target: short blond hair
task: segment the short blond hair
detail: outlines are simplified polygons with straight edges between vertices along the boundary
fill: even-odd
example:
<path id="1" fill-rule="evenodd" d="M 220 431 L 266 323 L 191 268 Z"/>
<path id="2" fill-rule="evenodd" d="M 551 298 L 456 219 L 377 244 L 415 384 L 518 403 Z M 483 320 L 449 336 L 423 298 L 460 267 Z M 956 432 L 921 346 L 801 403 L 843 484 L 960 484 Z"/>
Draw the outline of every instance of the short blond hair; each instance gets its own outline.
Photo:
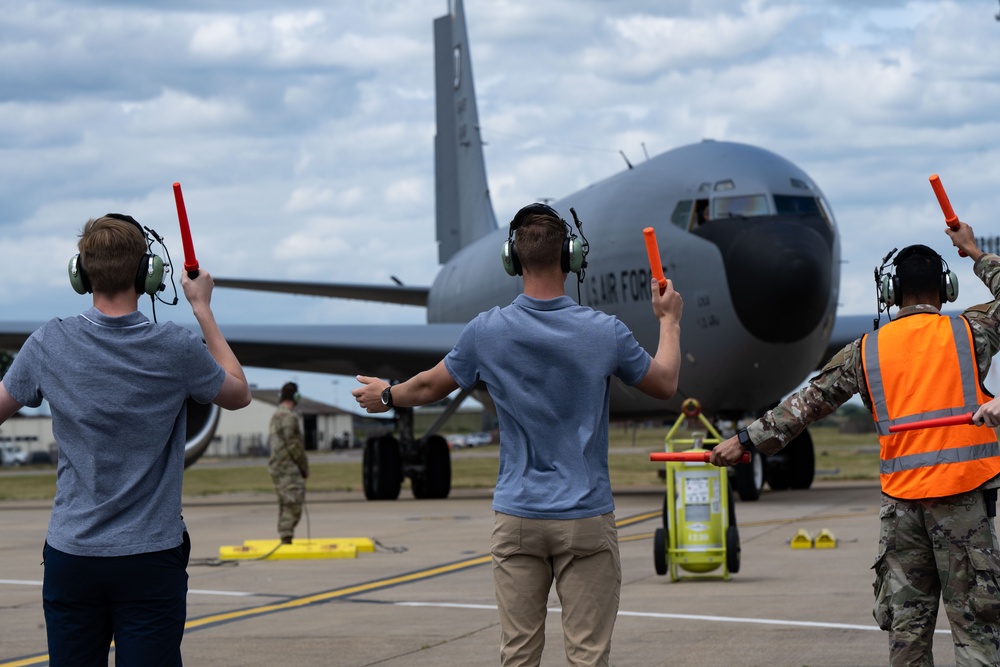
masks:
<path id="1" fill-rule="evenodd" d="M 116 217 L 106 215 L 99 218 L 88 220 L 80 234 L 78 245 L 82 266 L 93 291 L 108 294 L 113 294 L 135 289 L 137 275 L 142 258 L 147 252 L 146 241 L 139 225 Z"/>

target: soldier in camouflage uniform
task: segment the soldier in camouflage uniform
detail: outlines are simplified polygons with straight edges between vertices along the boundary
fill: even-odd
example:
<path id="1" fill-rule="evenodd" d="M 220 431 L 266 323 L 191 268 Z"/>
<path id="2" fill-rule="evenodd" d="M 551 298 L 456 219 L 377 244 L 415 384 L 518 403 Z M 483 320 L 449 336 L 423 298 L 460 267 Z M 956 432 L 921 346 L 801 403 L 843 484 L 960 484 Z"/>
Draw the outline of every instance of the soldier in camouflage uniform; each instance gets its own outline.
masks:
<path id="1" fill-rule="evenodd" d="M 308 463 L 298 417 L 293 411 L 300 397 L 296 383 L 288 382 L 281 388 L 280 403 L 270 422 L 270 438 L 271 454 L 269 462 L 269 469 L 279 501 L 278 532 L 282 542 L 291 545 L 295 528 L 300 520 L 305 499 L 305 480 L 308 476 Z"/>
<path id="2" fill-rule="evenodd" d="M 876 572 L 874 616 L 882 629 L 889 632 L 891 666 L 933 666 L 932 645 L 939 598 L 942 594 L 952 630 L 957 666 L 1000 665 L 1000 556 L 994 524 L 996 490 L 1000 485 L 999 475 L 966 492 L 908 501 L 882 493 L 879 551 L 873 568 Z M 745 448 L 755 448 L 767 455 L 781 450 L 808 425 L 828 415 L 857 393 L 875 415 L 865 372 L 862 338 L 847 345 L 804 387 L 741 432 L 714 448 L 711 460 L 715 465 L 734 465 Z M 995 296 L 993 301 L 966 309 L 962 315 L 969 324 L 979 378 L 986 378 L 992 358 L 1000 349 L 1000 257 L 979 251 L 971 228 L 963 222 L 957 231 L 947 230 L 954 245 L 975 261 L 974 271 Z M 939 313 L 940 298 L 921 304 L 905 298 L 896 320 L 918 313 Z M 987 404 L 975 413 L 975 424 L 991 423 Z M 886 482 L 886 458 L 883 444 L 883 489 Z"/>

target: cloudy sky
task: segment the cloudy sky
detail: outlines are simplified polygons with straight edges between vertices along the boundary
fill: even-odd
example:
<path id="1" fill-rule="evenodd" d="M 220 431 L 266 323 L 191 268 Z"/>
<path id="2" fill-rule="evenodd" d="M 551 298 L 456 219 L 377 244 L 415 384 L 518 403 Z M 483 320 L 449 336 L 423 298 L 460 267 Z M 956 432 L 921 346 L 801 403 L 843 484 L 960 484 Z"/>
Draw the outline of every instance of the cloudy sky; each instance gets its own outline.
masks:
<path id="1" fill-rule="evenodd" d="M 163 235 L 178 265 L 183 260 L 170 184 L 181 181 L 201 266 L 217 276 L 386 283 L 393 274 L 409 285 L 429 285 L 438 269 L 434 236 L 432 19 L 447 12 L 447 0 L 175 0 L 169 3 L 132 0 L 28 0 L 8 4 L 0 15 L 0 117 L 0 321 L 73 315 L 88 304 L 69 287 L 65 268 L 84 220 L 111 211 L 130 213 Z M 960 276 L 963 303 L 987 299 L 967 260 L 953 258 L 927 177 L 939 172 L 959 216 L 983 235 L 1000 235 L 1000 26 L 997 3 L 984 0 L 901 2 L 872 0 L 466 0 L 466 10 L 490 183 L 498 219 L 505 220 L 526 200 L 562 196 L 626 168 L 619 151 L 634 161 L 705 138 L 749 143 L 772 150 L 802 167 L 825 192 L 839 224 L 843 245 L 842 313 L 874 314 L 873 268 L 889 249 L 921 241 L 945 253 Z M 219 290 L 212 299 L 219 322 L 357 323 L 422 322 L 420 308 Z M 298 374 L 310 397 L 347 406 L 351 381 Z M 194 321 L 185 302 L 156 310 L 160 319 Z M 250 380 L 276 387 L 286 375 L 251 370 Z"/>

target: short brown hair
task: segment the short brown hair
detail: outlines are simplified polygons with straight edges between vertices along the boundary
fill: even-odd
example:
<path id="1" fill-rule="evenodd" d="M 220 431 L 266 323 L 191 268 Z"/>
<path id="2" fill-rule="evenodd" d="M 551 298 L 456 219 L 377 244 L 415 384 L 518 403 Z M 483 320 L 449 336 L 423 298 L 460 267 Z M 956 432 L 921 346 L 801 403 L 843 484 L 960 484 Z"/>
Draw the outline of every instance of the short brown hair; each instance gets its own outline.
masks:
<path id="1" fill-rule="evenodd" d="M 562 246 L 566 236 L 566 228 L 562 220 L 546 214 L 529 214 L 515 232 L 515 245 L 518 259 L 523 267 L 533 270 L 547 269 L 553 265 L 560 266 Z"/>
<path id="2" fill-rule="evenodd" d="M 114 294 L 135 289 L 137 273 L 142 259 L 148 249 L 144 237 L 138 224 L 108 215 L 88 220 L 80 235 L 78 246 L 82 265 L 93 291 L 108 294 Z"/>

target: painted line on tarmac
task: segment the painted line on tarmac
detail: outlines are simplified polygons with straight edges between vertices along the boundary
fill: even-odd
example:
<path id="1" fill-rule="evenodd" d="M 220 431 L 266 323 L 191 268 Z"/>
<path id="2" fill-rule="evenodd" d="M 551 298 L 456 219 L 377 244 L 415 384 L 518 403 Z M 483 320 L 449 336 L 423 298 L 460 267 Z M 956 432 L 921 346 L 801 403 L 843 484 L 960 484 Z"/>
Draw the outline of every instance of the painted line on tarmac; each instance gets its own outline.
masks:
<path id="1" fill-rule="evenodd" d="M 691 620 L 701 622 L 715 622 L 753 624 L 776 625 L 784 627 L 801 627 L 825 629 L 873 631 L 883 632 L 880 628 L 874 625 L 866 625 L 772 619 L 700 615 L 653 612 L 632 612 L 619 610 L 618 617 L 628 617 L 679 620 Z M 497 605 L 479 605 L 458 603 L 421 602 L 412 601 L 408 602 L 393 602 L 392 606 L 468 609 L 494 611 L 498 610 Z M 558 607 L 547 608 L 548 613 L 561 613 L 562 609 Z M 935 634 L 951 634 L 949 629 L 936 629 Z"/>

